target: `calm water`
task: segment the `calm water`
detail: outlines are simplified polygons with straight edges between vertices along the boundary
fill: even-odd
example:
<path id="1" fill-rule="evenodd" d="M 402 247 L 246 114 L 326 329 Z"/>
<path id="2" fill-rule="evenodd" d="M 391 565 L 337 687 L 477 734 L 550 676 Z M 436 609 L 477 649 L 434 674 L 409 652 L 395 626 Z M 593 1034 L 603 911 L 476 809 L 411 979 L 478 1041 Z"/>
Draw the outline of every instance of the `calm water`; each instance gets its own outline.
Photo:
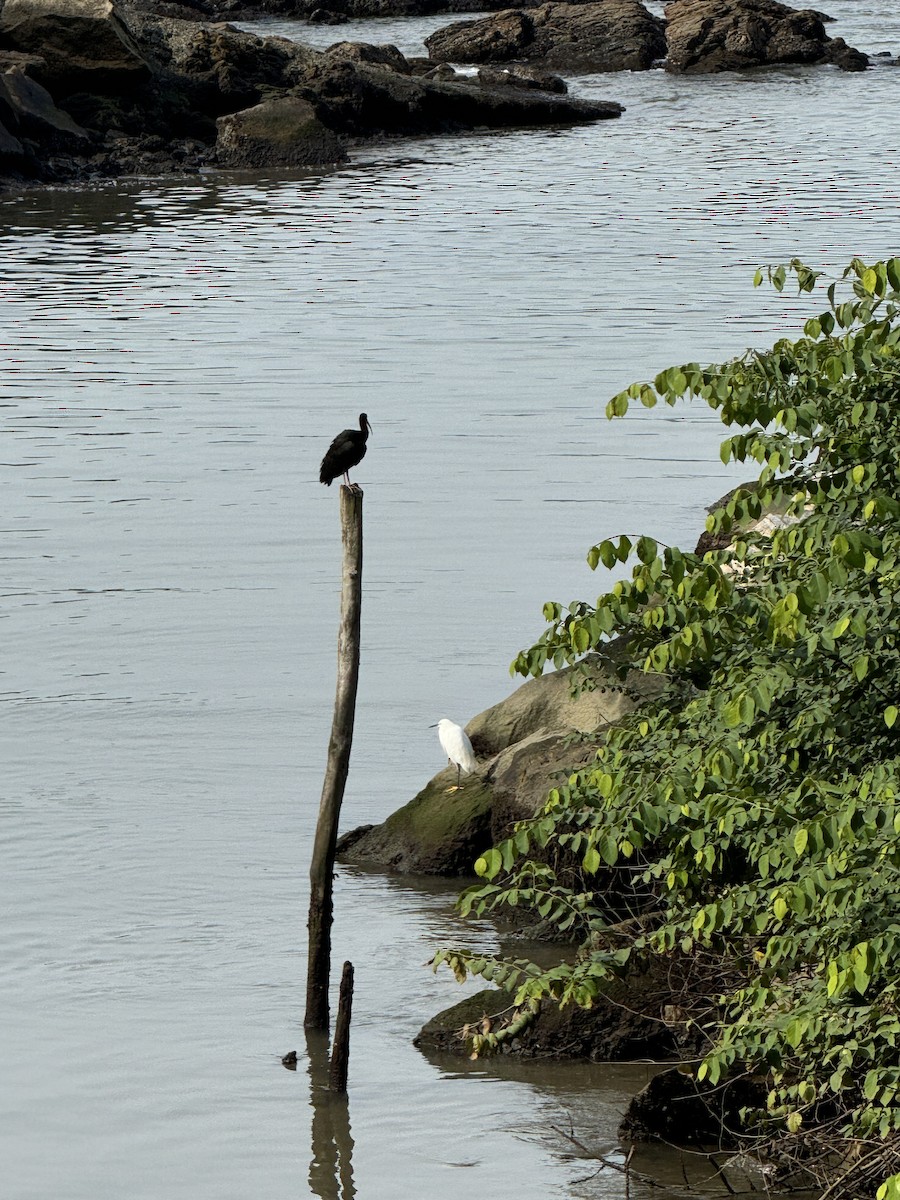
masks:
<path id="1" fill-rule="evenodd" d="M 598 127 L 417 141 L 363 150 L 347 168 L 316 176 L 127 183 L 90 193 L 29 193 L 0 203 L 2 560 L 0 982 L 3 1041 L 0 1159 L 9 1200 L 278 1200 L 353 1191 L 369 1200 L 450 1200 L 464 1188 L 515 1200 L 623 1195 L 622 1176 L 580 1159 L 565 1130 L 598 1151 L 614 1149 L 617 1118 L 646 1071 L 430 1062 L 410 1046 L 421 1023 L 462 993 L 421 964 L 448 939 L 495 945 L 489 926 L 460 926 L 446 888 L 340 870 L 334 957 L 357 967 L 348 1118 L 311 1108 L 302 1032 L 307 868 L 331 717 L 339 577 L 337 495 L 315 481 L 328 439 L 365 409 L 375 432 L 357 477 L 366 490 L 364 645 L 356 740 L 342 827 L 384 818 L 443 765 L 431 724 L 444 714 L 462 722 L 511 691 L 507 662 L 541 631 L 541 603 L 595 595 L 601 585 L 583 562 L 587 548 L 602 536 L 639 531 L 690 546 L 709 503 L 736 480 L 718 463 L 719 424 L 701 407 L 643 413 L 609 425 L 602 407 L 613 391 L 674 361 L 722 358 L 798 325 L 806 304 L 750 287 L 754 267 L 796 256 L 826 268 L 898 252 L 898 69 L 882 65 L 860 77 L 825 69 L 685 80 L 658 73 L 579 79 L 578 92 L 624 101 L 626 116 Z M 888 1 L 839 0 L 833 32 L 869 51 L 900 50 L 900 19 Z M 298 38 L 392 40 L 412 54 L 438 20 L 328 30 L 292 26 Z M 302 1067 L 287 1073 L 278 1058 L 297 1047 Z"/>

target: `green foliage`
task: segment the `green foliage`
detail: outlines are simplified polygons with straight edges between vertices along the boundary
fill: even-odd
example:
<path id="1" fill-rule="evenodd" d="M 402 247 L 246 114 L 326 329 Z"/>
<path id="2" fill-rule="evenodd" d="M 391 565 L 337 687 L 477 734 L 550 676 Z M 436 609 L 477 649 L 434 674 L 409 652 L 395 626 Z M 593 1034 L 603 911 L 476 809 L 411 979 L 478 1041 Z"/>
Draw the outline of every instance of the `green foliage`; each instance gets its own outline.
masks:
<path id="1" fill-rule="evenodd" d="M 685 956 L 717 966 L 708 1051 L 697 1075 L 713 1085 L 739 1070 L 762 1072 L 770 1081 L 766 1112 L 747 1115 L 756 1132 L 797 1138 L 825 1126 L 847 1138 L 900 1142 L 900 916 L 895 903 L 900 890 L 900 636 L 900 258 L 868 265 L 857 259 L 826 289 L 827 307 L 805 323 L 803 336 L 717 366 L 681 365 L 628 388 L 608 402 L 609 417 L 623 416 L 635 400 L 648 407 L 693 398 L 707 402 L 734 431 L 722 444 L 722 460 L 756 464 L 756 483 L 737 489 L 706 522 L 716 548 L 701 555 L 658 545 L 651 537 L 605 537 L 587 555 L 592 569 L 632 563 L 631 578 L 617 581 L 593 603 L 545 605 L 548 629 L 512 666 L 524 676 L 574 662 L 612 637 L 628 639 L 621 668 L 660 673 L 668 682 L 663 696 L 610 730 L 593 763 L 551 794 L 542 810 L 476 864 L 483 883 L 462 896 L 464 912 L 519 907 L 586 936 L 578 960 L 547 970 L 452 952 L 456 971 L 499 981 L 522 1006 L 543 998 L 589 1005 L 629 958 Z M 823 286 L 821 276 L 796 260 L 767 274 L 778 292 L 794 276 L 802 293 Z M 621 917 L 627 911 L 642 917 L 627 940 L 621 936 Z M 883 1185 L 878 1200 L 900 1197 L 896 1176 Z M 900 1164 L 879 1160 L 880 1179 Z M 578 866 L 560 876 L 559 861 Z"/>

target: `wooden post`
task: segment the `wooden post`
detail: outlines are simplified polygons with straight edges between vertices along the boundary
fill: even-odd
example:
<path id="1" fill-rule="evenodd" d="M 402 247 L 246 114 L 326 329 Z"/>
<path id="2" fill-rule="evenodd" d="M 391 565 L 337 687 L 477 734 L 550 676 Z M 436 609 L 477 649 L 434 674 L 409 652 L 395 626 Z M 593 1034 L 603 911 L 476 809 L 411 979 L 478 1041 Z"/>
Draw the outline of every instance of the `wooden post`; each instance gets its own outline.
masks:
<path id="1" fill-rule="evenodd" d="M 328 1031 L 331 930 L 333 918 L 333 873 L 338 823 L 350 760 L 359 669 L 362 566 L 362 514 L 363 492 L 357 488 L 342 485 L 340 489 L 340 512 L 343 552 L 341 612 L 338 646 L 337 683 L 332 727 L 310 871 L 309 940 L 305 1028 Z"/>
<path id="2" fill-rule="evenodd" d="M 331 1091 L 340 1094 L 346 1094 L 347 1086 L 349 1055 L 349 1038 L 352 1007 L 354 973 L 352 963 L 346 961 L 343 966 L 339 997 L 339 1004 L 330 1061 L 329 1087 Z"/>

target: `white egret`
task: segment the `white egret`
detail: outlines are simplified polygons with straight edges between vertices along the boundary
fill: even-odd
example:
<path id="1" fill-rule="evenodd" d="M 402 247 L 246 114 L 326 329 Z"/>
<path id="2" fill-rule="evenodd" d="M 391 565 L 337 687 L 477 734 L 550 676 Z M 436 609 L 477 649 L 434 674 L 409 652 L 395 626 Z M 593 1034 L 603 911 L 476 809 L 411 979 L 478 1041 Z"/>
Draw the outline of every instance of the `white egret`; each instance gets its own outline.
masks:
<path id="1" fill-rule="evenodd" d="M 442 718 L 437 724 L 439 741 L 451 764 L 457 766 L 457 783 L 455 787 L 450 787 L 448 791 L 459 790 L 461 773 L 469 774 L 475 771 L 477 764 L 471 741 L 462 727 L 446 718 Z"/>

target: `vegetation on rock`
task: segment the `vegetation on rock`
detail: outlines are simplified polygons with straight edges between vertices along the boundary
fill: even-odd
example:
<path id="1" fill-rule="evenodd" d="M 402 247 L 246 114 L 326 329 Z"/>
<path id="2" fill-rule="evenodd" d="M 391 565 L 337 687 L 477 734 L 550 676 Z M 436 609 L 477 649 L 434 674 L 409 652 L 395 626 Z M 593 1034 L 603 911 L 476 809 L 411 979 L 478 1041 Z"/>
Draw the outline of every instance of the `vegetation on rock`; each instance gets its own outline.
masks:
<path id="1" fill-rule="evenodd" d="M 802 336 L 718 366 L 676 366 L 613 397 L 607 415 L 623 416 L 635 400 L 649 407 L 693 397 L 706 401 L 735 432 L 722 443 L 722 459 L 759 464 L 758 481 L 731 494 L 706 523 L 719 548 L 700 555 L 621 535 L 601 542 L 587 555 L 592 568 L 634 562 L 630 579 L 616 581 L 594 604 L 545 605 L 548 630 L 512 664 L 523 676 L 574 661 L 615 635 L 628 639 L 624 662 L 664 678 L 665 691 L 607 732 L 594 761 L 550 794 L 543 808 L 475 864 L 483 883 L 462 894 L 462 909 L 479 913 L 524 907 L 585 938 L 578 959 L 551 967 L 444 949 L 433 960 L 493 982 L 513 993 L 513 1026 L 542 999 L 591 1007 L 609 979 L 642 960 L 665 959 L 692 982 L 664 1018 L 691 1023 L 706 1041 L 694 1077 L 705 1088 L 748 1074 L 764 1084 L 765 1104 L 742 1112 L 741 1138 L 828 1184 L 829 1194 L 900 1196 L 900 914 L 900 800 L 900 258 L 868 265 L 856 259 L 831 283 L 798 261 L 766 273 L 778 292 L 794 276 L 802 293 L 826 288 L 827 306 L 806 322 Z M 501 1046 L 513 1030 L 498 1027 L 474 1039 L 481 1054 Z M 769 535 L 746 530 L 764 511 L 782 514 Z M 622 924 L 623 901 L 635 919 Z"/>

